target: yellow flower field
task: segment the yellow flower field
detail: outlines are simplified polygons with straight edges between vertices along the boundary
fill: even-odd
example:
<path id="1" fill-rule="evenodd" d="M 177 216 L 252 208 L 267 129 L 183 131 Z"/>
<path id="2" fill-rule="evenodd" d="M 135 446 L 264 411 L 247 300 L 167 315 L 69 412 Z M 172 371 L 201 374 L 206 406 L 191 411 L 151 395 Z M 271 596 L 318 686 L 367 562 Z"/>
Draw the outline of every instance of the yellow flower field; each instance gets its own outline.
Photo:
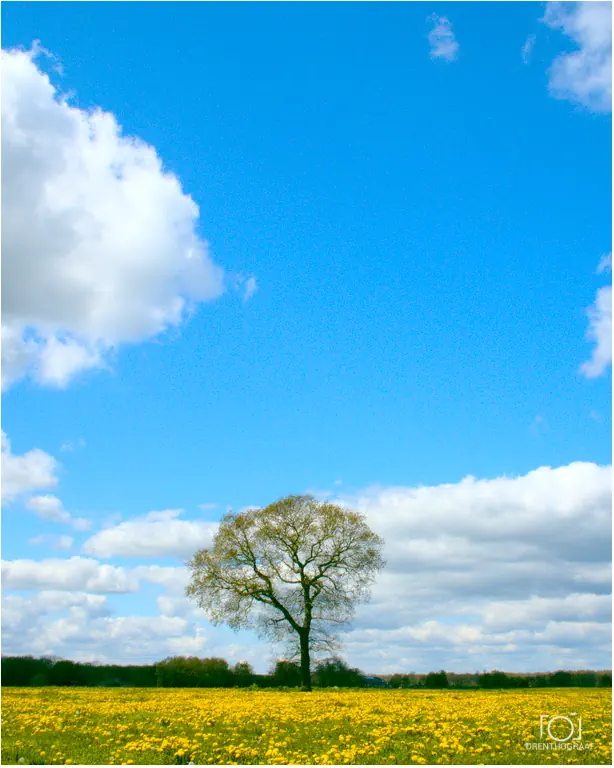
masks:
<path id="1" fill-rule="evenodd" d="M 611 764 L 611 691 L 606 689 L 565 689 L 510 691 L 484 691 L 322 690 L 313 692 L 222 689 L 112 689 L 4 688 L 2 700 L 2 763 L 7 764 L 101 764 L 124 765 L 155 764 L 444 764 Z M 540 715 L 567 716 L 571 715 L 576 731 L 566 744 L 574 748 L 554 750 L 547 748 L 559 742 L 540 738 Z M 552 736 L 563 739 L 570 732 L 567 721 L 551 721 Z M 574 742 L 576 735 L 582 717 L 582 739 Z M 527 749 L 526 742 L 538 745 Z"/>

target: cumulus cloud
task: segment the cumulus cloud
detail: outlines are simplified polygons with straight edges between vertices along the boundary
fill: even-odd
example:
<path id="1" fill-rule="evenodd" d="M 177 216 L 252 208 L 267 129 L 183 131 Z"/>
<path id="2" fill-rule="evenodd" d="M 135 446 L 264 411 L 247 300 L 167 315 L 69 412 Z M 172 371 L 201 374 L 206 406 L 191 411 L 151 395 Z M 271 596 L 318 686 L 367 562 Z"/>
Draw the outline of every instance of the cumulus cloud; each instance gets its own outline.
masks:
<path id="1" fill-rule="evenodd" d="M 551 92 L 555 97 L 569 100 L 597 112 L 611 112 L 612 78 L 612 10 L 610 2 L 549 2 L 543 20 L 549 27 L 559 30 L 569 38 L 576 47 L 574 51 L 562 54 L 554 61 L 550 70 L 549 84 Z"/>
<path id="2" fill-rule="evenodd" d="M 167 510 L 159 512 L 152 512 L 142 517 L 120 523 L 96 533 L 85 542 L 84 549 L 86 553 L 105 558 L 119 555 L 139 557 L 175 556 L 181 558 L 189 558 L 199 549 L 209 544 L 217 527 L 216 523 L 195 520 L 191 521 L 178 519 L 183 510 Z"/>
<path id="3" fill-rule="evenodd" d="M 594 343 L 591 358 L 580 366 L 580 372 L 588 378 L 594 378 L 603 374 L 611 364 L 612 360 L 612 285 L 600 287 L 597 292 L 594 304 L 588 308 L 587 313 L 589 320 L 589 327 L 586 335 L 588 340 Z M 601 260 L 597 270 L 598 274 L 607 271 L 611 271 L 613 257 L 609 254 Z"/>
<path id="4" fill-rule="evenodd" d="M 606 668 L 610 661 L 611 548 L 611 467 L 579 462 L 558 468 L 542 467 L 521 476 L 486 479 L 466 478 L 458 482 L 423 487 L 372 487 L 353 495 L 338 495 L 332 499 L 364 512 L 371 527 L 384 538 L 387 566 L 373 587 L 371 603 L 359 607 L 353 629 L 344 635 L 347 660 L 368 672 L 421 671 L 443 668 L 458 671 L 498 668 L 521 672 L 561 668 Z M 145 591 L 157 616 L 106 616 L 88 620 L 76 605 L 68 609 L 68 616 L 41 618 L 23 646 L 30 653 L 42 648 L 73 658 L 85 653 L 89 658 L 152 661 L 173 653 L 217 654 L 232 659 L 230 630 L 212 627 L 184 592 L 190 576 L 186 566 L 138 565 L 130 569 L 119 568 L 102 578 L 97 561 L 76 558 L 43 562 L 39 569 L 30 560 L 3 580 L 8 589 L 84 590 L 90 593 L 137 590 L 137 585 L 155 585 L 160 592 L 152 596 L 149 588 L 135 598 L 142 602 Z M 185 556 L 209 541 L 214 529 L 184 528 L 202 523 L 181 520 L 179 510 L 164 510 L 113 526 L 91 538 L 106 552 L 127 555 Z M 256 642 L 249 632 L 238 636 L 237 658 L 251 658 L 262 672 L 275 649 Z M 185 549 L 177 543 L 191 538 Z M 155 624 L 159 634 L 148 629 Z"/>
<path id="5" fill-rule="evenodd" d="M 110 663 L 151 663 L 171 655 L 222 656 L 232 662 L 241 659 L 255 661 L 263 657 L 262 650 L 248 644 L 229 643 L 188 619 L 180 616 L 113 616 L 104 596 L 79 593 L 55 593 L 47 591 L 39 593 L 36 597 L 7 596 L 4 600 L 2 630 L 3 652 L 9 654 L 55 655 L 80 661 L 98 661 Z"/>
<path id="6" fill-rule="evenodd" d="M 68 592 L 52 590 L 43 590 L 28 597 L 9 595 L 3 601 L 3 612 L 9 623 L 15 624 L 13 612 L 18 615 L 31 614 L 50 614 L 60 612 L 72 608 L 82 609 L 92 616 L 106 615 L 109 611 L 107 596 L 76 591 Z"/>
<path id="7" fill-rule="evenodd" d="M 372 488 L 354 496 L 338 497 L 342 502 L 365 513 L 371 527 L 384 538 L 388 565 L 374 586 L 372 603 L 359 607 L 354 629 L 346 635 L 346 648 L 354 663 L 375 671 L 392 671 L 404 663 L 406 670 L 426 670 L 447 664 L 450 669 L 474 669 L 477 657 L 486 668 L 498 666 L 517 671 L 556 668 L 564 647 L 572 648 L 565 665 L 607 666 L 609 625 L 611 513 L 611 468 L 581 462 L 558 468 L 542 467 L 523 476 L 479 480 L 469 477 L 458 483 L 427 487 Z M 518 646 L 512 657 L 505 648 Z M 505 615 L 514 619 L 505 625 Z"/>
<path id="8" fill-rule="evenodd" d="M 459 49 L 459 45 L 455 38 L 451 23 L 447 18 L 434 14 L 428 18 L 432 25 L 432 28 L 427 35 L 430 46 L 430 58 L 441 59 L 445 61 L 454 61 L 457 57 Z"/>
<path id="9" fill-rule="evenodd" d="M 21 455 L 12 454 L 10 441 L 4 432 L 2 432 L 1 452 L 2 464 L 2 504 L 9 503 L 31 492 L 52 488 L 56 486 L 58 482 L 57 474 L 59 469 L 59 464 L 56 459 L 39 449 L 33 449 Z"/>
<path id="10" fill-rule="evenodd" d="M 36 655 L 54 655 L 84 661 L 104 661 L 117 663 L 155 661 L 168 655 L 182 652 L 181 640 L 186 633 L 188 622 L 178 618 L 129 616 L 113 617 L 99 614 L 109 613 L 101 606 L 93 605 L 59 606 L 36 613 L 26 601 L 14 597 L 5 599 L 5 607 L 3 611 L 3 647 L 6 653 L 30 653 Z M 200 651 L 204 649 L 204 632 L 198 631 L 196 637 L 202 638 Z M 187 637 L 186 647 L 194 647 L 194 637 Z M 171 651 L 174 645 L 178 650 Z"/>
<path id="11" fill-rule="evenodd" d="M 22 655 L 29 652 L 38 655 L 54 655 L 58 646 L 49 642 L 45 636 L 45 627 L 55 615 L 65 613 L 73 624 L 87 624 L 110 613 L 106 596 L 75 591 L 71 592 L 48 590 L 43 590 L 27 597 L 14 595 L 4 596 L 2 602 L 2 640 L 4 652 Z"/>
<path id="12" fill-rule="evenodd" d="M 203 621 L 207 618 L 205 612 L 197 607 L 195 603 L 186 597 L 185 591 L 190 579 L 189 569 L 185 566 L 177 567 L 164 567 L 153 565 L 146 565 L 133 568 L 131 573 L 140 580 L 164 587 L 165 591 L 156 598 L 156 602 L 161 615 L 171 617 L 189 617 Z"/>
<path id="13" fill-rule="evenodd" d="M 71 523 L 76 529 L 81 531 L 88 530 L 90 526 L 90 521 L 84 518 L 74 518 L 64 507 L 60 499 L 53 495 L 48 494 L 29 498 L 25 503 L 26 508 L 36 513 L 38 517 L 47 521 L 62 523 Z"/>
<path id="14" fill-rule="evenodd" d="M 40 561 L 24 560 L 2 561 L 2 574 L 3 586 L 8 589 L 27 590 L 48 589 L 69 591 L 82 590 L 93 593 L 126 593 L 138 591 L 138 580 L 121 567 L 100 563 L 95 560 L 76 556 L 68 559 L 54 558 L 45 559 Z"/>
<path id="15" fill-rule="evenodd" d="M 560 597 L 551 597 L 547 598 L 535 596 L 523 601 L 511 601 L 493 602 L 486 606 L 483 613 L 484 626 L 494 631 L 510 631 L 522 626 L 525 630 L 531 627 L 542 628 L 550 622 L 578 622 L 595 621 L 608 623 L 611 616 L 611 595 L 583 593 L 573 593 Z"/>
<path id="16" fill-rule="evenodd" d="M 77 660 L 116 663 L 138 663 L 153 662 L 170 655 L 223 656 L 231 662 L 246 658 L 253 661 L 269 658 L 267 650 L 249 643 L 249 637 L 243 632 L 244 643 L 236 643 L 237 637 L 228 630 L 213 630 L 209 625 L 201 626 L 206 616 L 182 595 L 188 580 L 187 568 L 179 567 L 140 566 L 129 571 L 117 568 L 113 577 L 105 566 L 77 558 L 69 560 L 43 561 L 44 567 L 34 574 L 31 563 L 15 568 L 15 563 L 3 564 L 4 588 L 28 589 L 50 583 L 57 589 L 43 588 L 26 596 L 10 594 L 3 597 L 2 630 L 3 652 L 10 654 L 56 655 Z M 140 581 L 159 585 L 169 591 L 157 599 L 158 615 L 115 615 L 106 593 L 122 591 L 118 585 L 136 591 Z M 77 582 L 88 591 L 76 590 Z M 144 600 L 139 594 L 135 599 Z"/>
<path id="17" fill-rule="evenodd" d="M 139 579 L 155 584 L 164 586 L 166 590 L 175 595 L 182 595 L 189 582 L 189 571 L 187 567 L 181 566 L 170 566 L 142 565 L 132 569 L 132 574 Z"/>
<path id="18" fill-rule="evenodd" d="M 70 518 L 69 513 L 64 509 L 61 501 L 55 496 L 49 495 L 31 497 L 24 506 L 33 511 L 42 519 L 55 522 L 68 522 Z"/>
<path id="19" fill-rule="evenodd" d="M 143 341 L 181 323 L 195 304 L 218 297 L 224 290 L 224 271 L 212 261 L 206 242 L 198 234 L 199 209 L 182 189 L 179 180 L 164 167 L 154 148 L 134 137 L 125 136 L 114 115 L 101 109 L 85 110 L 72 105 L 69 98 L 60 92 L 39 65 L 41 48 L 2 51 L 2 243 L 3 265 L 2 296 L 2 371 L 4 388 L 27 374 L 43 384 L 62 387 L 83 370 L 105 367 L 110 352 L 122 344 Z"/>

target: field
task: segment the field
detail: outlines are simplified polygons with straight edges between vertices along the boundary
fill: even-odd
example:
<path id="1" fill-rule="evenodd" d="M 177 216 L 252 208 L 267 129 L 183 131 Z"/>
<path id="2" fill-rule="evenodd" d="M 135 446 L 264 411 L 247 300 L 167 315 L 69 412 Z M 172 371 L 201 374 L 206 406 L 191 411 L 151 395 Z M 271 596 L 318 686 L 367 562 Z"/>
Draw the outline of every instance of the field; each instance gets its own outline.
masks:
<path id="1" fill-rule="evenodd" d="M 565 689 L 510 691 L 458 691 L 322 690 L 313 692 L 224 689 L 166 689 L 4 688 L 2 702 L 2 764 L 38 764 L 262 764 L 611 764 L 611 691 L 606 689 Z M 543 743 L 540 739 L 540 715 L 571 715 L 575 724 L 582 717 L 582 740 L 565 742 L 575 748 L 555 751 L 525 748 L 525 742 Z M 552 735 L 563 739 L 569 732 L 569 725 L 560 720 L 551 726 Z"/>

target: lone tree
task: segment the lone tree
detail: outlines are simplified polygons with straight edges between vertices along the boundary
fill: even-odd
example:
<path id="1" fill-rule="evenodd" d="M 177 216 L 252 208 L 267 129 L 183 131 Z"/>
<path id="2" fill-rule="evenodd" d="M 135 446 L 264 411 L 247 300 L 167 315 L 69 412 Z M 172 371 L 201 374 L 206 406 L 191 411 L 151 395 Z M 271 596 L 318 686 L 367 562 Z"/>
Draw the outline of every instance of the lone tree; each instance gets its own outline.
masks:
<path id="1" fill-rule="evenodd" d="M 335 647 L 335 635 L 353 616 L 355 603 L 369 599 L 369 586 L 384 563 L 381 554 L 383 540 L 369 529 L 363 515 L 331 503 L 317 501 L 311 496 L 290 496 L 263 508 L 228 514 L 223 517 L 211 548 L 199 550 L 190 562 L 191 581 L 186 591 L 205 611 L 214 624 L 226 623 L 235 630 L 255 626 L 263 635 L 275 640 L 286 640 L 300 659 L 303 690 L 311 690 L 311 651 Z"/>

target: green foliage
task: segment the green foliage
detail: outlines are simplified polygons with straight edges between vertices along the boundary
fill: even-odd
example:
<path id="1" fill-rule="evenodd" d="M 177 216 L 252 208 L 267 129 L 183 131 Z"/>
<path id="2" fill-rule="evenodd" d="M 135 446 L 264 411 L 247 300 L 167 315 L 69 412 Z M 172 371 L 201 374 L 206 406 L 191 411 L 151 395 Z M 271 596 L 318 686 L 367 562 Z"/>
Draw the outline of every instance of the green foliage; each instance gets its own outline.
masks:
<path id="1" fill-rule="evenodd" d="M 559 670 L 554 673 L 550 678 L 549 682 L 550 686 L 555 687 L 568 687 L 573 685 L 573 677 L 570 672 Z"/>
<path id="2" fill-rule="evenodd" d="M 427 674 L 426 678 L 424 682 L 424 687 L 432 689 L 442 689 L 448 687 L 449 683 L 447 675 L 445 671 L 441 670 L 440 672 L 432 672 Z"/>
<path id="3" fill-rule="evenodd" d="M 221 521 L 211 548 L 198 551 L 190 561 L 191 579 L 186 591 L 208 615 L 213 624 L 227 624 L 233 629 L 252 627 L 255 615 L 260 633 L 274 640 L 288 642 L 300 653 L 302 684 L 308 691 L 311 686 L 310 659 L 313 649 L 331 648 L 337 634 L 352 618 L 356 602 L 368 599 L 370 586 L 376 574 L 385 564 L 380 553 L 384 542 L 370 530 L 363 515 L 327 502 L 319 502 L 311 496 L 290 496 L 263 508 L 228 514 Z"/>
<path id="4" fill-rule="evenodd" d="M 271 675 L 276 686 L 291 687 L 296 687 L 301 685 L 301 667 L 296 663 L 285 660 L 278 660 L 272 670 Z"/>
<path id="5" fill-rule="evenodd" d="M 278 661 L 268 674 L 255 674 L 248 661 L 237 662 L 232 670 L 224 659 L 217 658 L 201 659 L 190 657 L 167 658 L 154 665 L 130 665 L 126 666 L 78 663 L 66 660 L 26 656 L 2 657 L 2 686 L 14 687 L 70 686 L 74 685 L 116 687 L 126 686 L 139 687 L 225 687 L 260 688 L 281 687 L 294 688 L 302 683 L 300 664 L 284 660 Z M 551 687 L 612 688 L 611 672 L 579 671 L 572 672 L 561 670 L 551 674 L 537 674 L 529 676 L 511 675 L 496 670 L 488 673 L 476 674 L 430 673 L 426 675 L 396 673 L 386 678 L 389 688 L 449 688 L 454 690 L 476 688 L 493 689 L 542 688 Z M 376 678 L 365 677 L 356 669 L 352 669 L 337 656 L 321 661 L 314 670 L 313 684 L 319 687 L 350 687 L 375 685 Z"/>
<path id="6" fill-rule="evenodd" d="M 154 667 L 150 665 L 134 666 L 105 665 L 80 663 L 59 659 L 44 658 L 38 659 L 28 656 L 15 656 L 13 657 L 2 657 L 2 685 L 7 686 L 42 686 L 46 685 L 63 686 L 82 685 L 89 686 L 112 685 L 129 685 L 143 687 L 148 687 L 156 684 Z"/>
<path id="7" fill-rule="evenodd" d="M 477 682 L 479 687 L 486 689 L 505 689 L 529 687 L 530 683 L 530 678 L 506 675 L 503 671 L 494 671 L 489 673 L 484 673 L 478 676 Z"/>
<path id="8" fill-rule="evenodd" d="M 313 677 L 313 682 L 319 687 L 360 687 L 363 682 L 363 677 L 361 671 L 355 668 L 351 668 L 341 659 L 337 657 L 333 657 L 322 661 L 317 665 Z"/>
<path id="9" fill-rule="evenodd" d="M 156 682 L 159 687 L 227 687 L 231 685 L 234 678 L 228 664 L 224 659 L 214 658 L 200 659 L 196 657 L 172 657 L 159 662 L 155 666 Z"/>
<path id="10" fill-rule="evenodd" d="M 250 664 L 246 661 L 238 661 L 233 668 L 233 676 L 235 685 L 239 687 L 247 687 L 251 686 L 254 680 L 254 671 Z"/>

